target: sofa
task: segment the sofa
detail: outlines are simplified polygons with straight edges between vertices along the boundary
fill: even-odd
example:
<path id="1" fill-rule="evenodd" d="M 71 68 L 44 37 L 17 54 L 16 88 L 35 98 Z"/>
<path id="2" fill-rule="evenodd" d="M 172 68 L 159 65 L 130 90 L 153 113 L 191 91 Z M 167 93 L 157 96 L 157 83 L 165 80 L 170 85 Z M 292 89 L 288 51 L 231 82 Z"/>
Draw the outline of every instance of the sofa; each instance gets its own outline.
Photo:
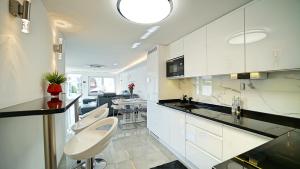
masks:
<path id="1" fill-rule="evenodd" d="M 108 104 L 109 112 L 109 116 L 112 116 L 113 114 L 113 109 L 111 107 L 113 98 L 121 98 L 128 99 L 130 98 L 130 94 L 125 93 L 117 95 L 116 93 L 105 93 L 97 96 L 96 103 L 88 102 L 87 100 L 83 99 L 83 103 L 90 103 L 88 104 L 83 104 L 81 108 L 81 114 L 84 114 L 102 105 L 107 103 Z M 133 94 L 134 99 L 139 97 L 137 94 Z"/>

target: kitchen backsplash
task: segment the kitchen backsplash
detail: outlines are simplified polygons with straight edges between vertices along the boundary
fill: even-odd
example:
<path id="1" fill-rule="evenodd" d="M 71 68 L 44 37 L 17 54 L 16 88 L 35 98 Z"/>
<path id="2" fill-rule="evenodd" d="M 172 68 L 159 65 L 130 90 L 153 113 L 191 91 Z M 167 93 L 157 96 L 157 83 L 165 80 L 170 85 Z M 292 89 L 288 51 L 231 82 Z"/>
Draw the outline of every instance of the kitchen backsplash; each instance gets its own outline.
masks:
<path id="1" fill-rule="evenodd" d="M 229 75 L 216 76 L 210 77 L 203 77 L 179 80 L 179 86 L 185 94 L 193 97 L 195 101 L 226 106 L 231 106 L 232 99 L 235 95 L 241 97 L 243 109 L 275 114 L 300 118 L 300 71 L 287 71 L 283 72 L 273 72 L 268 74 L 268 79 L 264 80 L 231 80 Z"/>

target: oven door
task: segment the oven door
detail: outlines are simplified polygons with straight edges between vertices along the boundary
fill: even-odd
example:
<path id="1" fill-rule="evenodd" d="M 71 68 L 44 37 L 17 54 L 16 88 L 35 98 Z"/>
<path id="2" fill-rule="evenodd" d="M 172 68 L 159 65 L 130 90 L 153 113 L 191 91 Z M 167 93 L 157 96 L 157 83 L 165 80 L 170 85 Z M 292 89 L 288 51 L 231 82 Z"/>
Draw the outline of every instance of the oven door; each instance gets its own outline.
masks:
<path id="1" fill-rule="evenodd" d="M 180 56 L 182 57 L 175 58 L 171 60 L 168 60 L 166 64 L 166 74 L 168 78 L 181 77 L 185 76 L 184 75 L 184 56 Z"/>

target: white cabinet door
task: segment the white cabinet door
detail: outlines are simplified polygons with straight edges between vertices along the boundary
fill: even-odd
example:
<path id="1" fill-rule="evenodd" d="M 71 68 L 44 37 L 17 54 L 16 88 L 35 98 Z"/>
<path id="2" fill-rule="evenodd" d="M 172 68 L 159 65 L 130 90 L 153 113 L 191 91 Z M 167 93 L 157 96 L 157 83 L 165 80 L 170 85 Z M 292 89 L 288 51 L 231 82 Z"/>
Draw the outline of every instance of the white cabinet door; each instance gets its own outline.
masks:
<path id="1" fill-rule="evenodd" d="M 212 169 L 212 167 L 220 163 L 221 161 L 211 156 L 205 152 L 200 149 L 192 143 L 188 141 L 186 143 L 186 159 L 192 163 L 195 166 L 199 169 Z"/>
<path id="2" fill-rule="evenodd" d="M 248 132 L 244 130 L 242 130 L 228 126 L 223 125 L 223 159 L 224 161 L 234 157 L 252 149 L 267 142 L 271 140 L 272 139 L 263 136 L 257 135 L 253 133 Z"/>
<path id="3" fill-rule="evenodd" d="M 184 55 L 184 43 L 183 39 L 180 39 L 174 42 L 169 45 L 169 54 L 168 59 L 171 59 Z"/>
<path id="4" fill-rule="evenodd" d="M 182 156 L 185 157 L 185 113 L 180 111 L 170 109 L 171 113 L 169 117 L 170 119 L 170 145 L 172 149 L 173 149 Z"/>
<path id="5" fill-rule="evenodd" d="M 300 16 L 300 0 L 260 0 L 245 8 L 245 28 L 246 32 L 255 30 L 262 31 L 266 34 L 265 38 L 256 42 L 246 44 L 246 72 L 277 70 L 300 68 L 300 50 L 299 46 L 300 42 L 300 24 L 299 20 Z M 246 38 L 255 38 L 255 34 L 249 34 Z"/>
<path id="6" fill-rule="evenodd" d="M 159 88 L 159 55 L 157 50 L 147 54 L 147 78 L 146 80 L 147 84 L 147 100 L 153 102 L 158 102 Z"/>
<path id="7" fill-rule="evenodd" d="M 202 150 L 213 156 L 215 158 L 222 160 L 222 137 L 220 137 L 208 132 L 193 125 L 187 124 L 186 129 L 186 139 L 198 147 Z"/>
<path id="8" fill-rule="evenodd" d="M 185 72 L 185 77 L 191 77 L 202 76 L 207 74 L 207 70 L 206 49 L 206 26 L 204 27 L 199 29 L 184 37 L 184 56 L 185 68 L 184 66 Z"/>
<path id="9" fill-rule="evenodd" d="M 158 129 L 159 127 L 158 133 L 158 137 L 165 143 L 169 145 L 170 143 L 170 116 L 172 116 L 171 112 L 170 112 L 169 108 L 163 106 L 157 105 L 158 107 Z"/>
<path id="10" fill-rule="evenodd" d="M 148 101 L 147 104 L 147 128 L 156 135 L 158 136 L 159 134 L 159 111 L 157 107 L 157 104 L 153 103 Z"/>
<path id="11" fill-rule="evenodd" d="M 208 71 L 208 75 L 213 75 L 235 73 L 245 72 L 244 59 L 245 61 L 244 52 L 244 44 L 234 45 L 228 42 L 235 35 L 239 33 L 243 34 L 244 30 L 244 9 L 239 9 L 229 14 L 224 16 L 217 20 L 207 25 L 207 53 Z M 243 35 L 242 40 L 243 42 Z"/>

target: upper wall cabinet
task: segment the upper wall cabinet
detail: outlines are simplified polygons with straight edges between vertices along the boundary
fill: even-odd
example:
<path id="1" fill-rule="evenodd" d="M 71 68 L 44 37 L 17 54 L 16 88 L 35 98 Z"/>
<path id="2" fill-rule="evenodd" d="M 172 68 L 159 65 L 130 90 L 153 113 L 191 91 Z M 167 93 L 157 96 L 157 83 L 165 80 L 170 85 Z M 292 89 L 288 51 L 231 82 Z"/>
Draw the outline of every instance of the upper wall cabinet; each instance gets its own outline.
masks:
<path id="1" fill-rule="evenodd" d="M 245 18 L 246 42 L 246 72 L 291 69 L 300 68 L 300 50 L 299 46 L 300 42 L 300 0 L 290 0 L 286 1 L 282 0 L 260 0 L 245 8 Z"/>
<path id="2" fill-rule="evenodd" d="M 180 39 L 174 42 L 169 45 L 169 54 L 168 59 L 171 59 L 184 55 L 184 44 L 183 39 Z"/>
<path id="3" fill-rule="evenodd" d="M 244 52 L 244 44 L 235 45 L 233 41 L 234 41 L 237 35 L 243 35 L 244 31 L 244 9 L 239 9 L 229 14 L 224 16 L 213 22 L 207 25 L 207 57 L 208 75 L 213 75 L 235 73 L 245 72 L 244 59 L 245 61 Z M 243 42 L 244 36 L 239 36 L 239 40 Z"/>
<path id="4" fill-rule="evenodd" d="M 184 37 L 184 56 L 185 68 L 184 66 L 185 72 L 185 77 L 191 77 L 202 76 L 207 74 L 207 69 L 206 48 L 206 26 L 204 27 L 199 29 Z"/>

